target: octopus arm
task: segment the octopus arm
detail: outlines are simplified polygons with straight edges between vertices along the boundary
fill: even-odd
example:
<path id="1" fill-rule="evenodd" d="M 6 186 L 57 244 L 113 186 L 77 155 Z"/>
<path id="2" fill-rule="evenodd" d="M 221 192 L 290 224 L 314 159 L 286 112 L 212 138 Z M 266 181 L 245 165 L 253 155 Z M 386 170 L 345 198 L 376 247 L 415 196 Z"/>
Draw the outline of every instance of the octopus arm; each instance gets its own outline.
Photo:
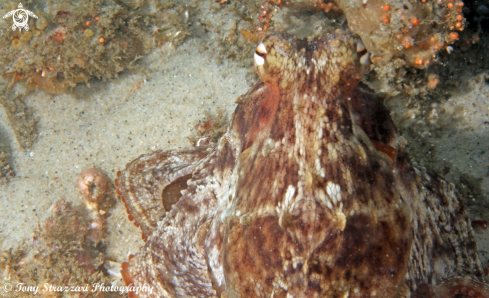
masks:
<path id="1" fill-rule="evenodd" d="M 134 258 L 130 260 L 129 267 L 130 276 L 135 286 L 151 285 L 157 287 L 154 291 L 155 295 L 145 293 L 146 297 L 217 297 L 213 279 L 206 250 L 207 238 L 212 227 L 216 212 L 216 197 L 212 190 L 206 189 L 198 189 L 193 180 L 187 191 L 177 203 L 176 202 L 163 220 L 157 226 L 146 244 Z M 151 241 L 154 237 L 157 241 Z"/>
<path id="2" fill-rule="evenodd" d="M 417 186 L 413 184 L 409 185 L 399 182 L 399 185 L 403 185 L 401 193 L 403 198 L 412 208 L 412 226 L 413 242 L 406 283 L 414 293 L 422 285 L 436 286 L 447 280 L 470 280 L 476 282 L 483 282 L 483 272 L 478 259 L 475 239 L 465 207 L 453 185 L 434 173 L 430 173 L 425 169 L 413 163 L 408 170 L 400 170 L 398 178 L 404 177 L 403 181 L 418 181 Z M 410 175 L 414 179 L 404 179 Z M 489 290 L 484 285 L 484 291 Z"/>
<path id="3" fill-rule="evenodd" d="M 126 206 L 130 219 L 135 219 L 135 225 L 140 226 L 144 232 L 143 239 L 152 234 L 158 222 L 163 218 L 173 204 L 179 200 L 182 195 L 181 191 L 187 188 L 187 182 L 192 176 L 194 170 L 200 161 L 208 154 L 207 147 L 198 147 L 194 149 L 183 151 L 156 151 L 150 154 L 144 155 L 127 165 L 126 169 L 118 178 L 118 190 Z"/>

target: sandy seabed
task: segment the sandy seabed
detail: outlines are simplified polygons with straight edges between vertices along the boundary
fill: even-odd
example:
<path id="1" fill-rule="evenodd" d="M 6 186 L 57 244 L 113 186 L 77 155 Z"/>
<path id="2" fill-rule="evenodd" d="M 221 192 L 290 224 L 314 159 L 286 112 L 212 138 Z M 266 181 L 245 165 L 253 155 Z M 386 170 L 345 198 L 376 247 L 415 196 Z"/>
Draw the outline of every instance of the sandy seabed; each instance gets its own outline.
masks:
<path id="1" fill-rule="evenodd" d="M 219 61 L 219 57 L 212 57 L 212 51 L 204 52 L 198 51 L 199 44 L 190 40 L 177 49 L 162 47 L 145 58 L 134 71 L 125 71 L 118 79 L 111 82 L 91 81 L 89 86 L 77 86 L 70 94 L 52 95 L 43 91 L 35 92 L 25 98 L 27 104 L 39 118 L 38 128 L 39 136 L 33 147 L 26 152 L 19 147 L 4 111 L 0 108 L 0 131 L 9 139 L 16 176 L 9 183 L 0 187 L 0 232 L 3 250 L 14 247 L 30 237 L 39 224 L 49 215 L 49 207 L 59 199 L 75 202 L 83 200 L 77 189 L 76 181 L 80 172 L 86 168 L 95 167 L 103 171 L 113 182 L 117 171 L 124 169 L 126 164 L 140 155 L 154 150 L 183 148 L 192 146 L 189 138 L 196 135 L 195 125 L 204 119 L 206 114 L 212 114 L 219 109 L 224 109 L 229 116 L 235 108 L 235 100 L 247 91 L 252 83 L 244 79 L 252 68 L 240 68 L 233 62 Z M 130 253 L 135 253 L 143 243 L 140 230 L 129 221 L 123 202 L 119 201 L 109 212 L 108 222 L 109 244 L 108 254 L 113 259 L 124 261 Z"/>

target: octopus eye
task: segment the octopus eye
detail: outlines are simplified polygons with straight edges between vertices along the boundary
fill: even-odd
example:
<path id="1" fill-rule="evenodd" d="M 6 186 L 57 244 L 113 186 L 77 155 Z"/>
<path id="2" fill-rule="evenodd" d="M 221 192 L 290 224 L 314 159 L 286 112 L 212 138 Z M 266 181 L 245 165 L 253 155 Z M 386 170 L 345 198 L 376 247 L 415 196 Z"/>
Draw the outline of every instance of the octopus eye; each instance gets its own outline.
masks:
<path id="1" fill-rule="evenodd" d="M 367 52 L 366 48 L 361 40 L 362 39 L 358 39 L 357 46 L 357 54 L 360 59 L 360 63 L 364 65 L 366 65 L 369 63 L 370 53 Z"/>
<path id="2" fill-rule="evenodd" d="M 370 64 L 369 63 L 370 53 L 366 52 L 368 53 L 366 53 L 362 56 L 360 58 L 360 63 L 364 65 Z"/>
<path id="3" fill-rule="evenodd" d="M 257 47 L 254 54 L 254 58 L 255 64 L 259 66 L 264 64 L 266 58 L 267 52 L 266 48 L 263 43 L 260 43 Z"/>

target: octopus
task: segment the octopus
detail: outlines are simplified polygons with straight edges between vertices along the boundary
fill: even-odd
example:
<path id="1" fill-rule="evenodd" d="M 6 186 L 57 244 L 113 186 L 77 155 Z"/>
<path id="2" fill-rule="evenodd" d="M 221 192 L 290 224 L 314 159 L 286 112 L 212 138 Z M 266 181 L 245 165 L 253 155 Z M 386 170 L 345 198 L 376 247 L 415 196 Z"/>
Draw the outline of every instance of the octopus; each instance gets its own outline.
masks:
<path id="1" fill-rule="evenodd" d="M 416 164 L 406 152 L 406 140 L 399 135 L 381 98 L 360 82 L 365 65 L 361 63 L 364 46 L 357 36 L 348 32 L 337 31 L 321 39 L 310 41 L 300 40 L 284 33 L 266 33 L 255 51 L 255 70 L 261 80 L 237 100 L 237 106 L 226 132 L 216 143 L 185 150 L 157 151 L 141 156 L 128 164 L 115 181 L 132 221 L 142 229 L 145 245 L 122 266 L 121 273 L 127 285 L 154 287 L 151 292 L 129 293 L 133 297 L 444 297 L 489 297 L 489 287 L 485 285 L 472 228 L 465 208 L 454 186 L 438 175 Z"/>

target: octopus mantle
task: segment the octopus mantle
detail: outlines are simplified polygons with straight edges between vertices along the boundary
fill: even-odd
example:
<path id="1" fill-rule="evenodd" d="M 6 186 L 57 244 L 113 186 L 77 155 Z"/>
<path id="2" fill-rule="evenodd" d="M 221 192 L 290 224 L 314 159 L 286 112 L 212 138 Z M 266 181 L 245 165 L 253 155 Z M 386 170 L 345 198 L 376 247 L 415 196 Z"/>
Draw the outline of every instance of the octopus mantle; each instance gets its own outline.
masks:
<path id="1" fill-rule="evenodd" d="M 214 145 L 181 151 L 158 151 L 145 155 L 129 163 L 116 182 L 130 215 L 141 228 L 147 241 L 137 254 L 124 265 L 122 273 L 127 284 L 153 286 L 154 292 L 139 292 L 139 297 L 449 297 L 466 294 L 472 297 L 488 297 L 469 219 L 454 187 L 442 178 L 421 168 L 411 161 L 404 148 L 405 140 L 398 136 L 388 112 L 382 105 L 382 99 L 375 96 L 360 84 L 362 69 L 358 53 L 363 47 L 357 37 L 349 33 L 337 32 L 321 40 L 304 42 L 282 33 L 268 33 L 255 52 L 256 71 L 262 80 L 241 97 L 226 134 Z"/>

